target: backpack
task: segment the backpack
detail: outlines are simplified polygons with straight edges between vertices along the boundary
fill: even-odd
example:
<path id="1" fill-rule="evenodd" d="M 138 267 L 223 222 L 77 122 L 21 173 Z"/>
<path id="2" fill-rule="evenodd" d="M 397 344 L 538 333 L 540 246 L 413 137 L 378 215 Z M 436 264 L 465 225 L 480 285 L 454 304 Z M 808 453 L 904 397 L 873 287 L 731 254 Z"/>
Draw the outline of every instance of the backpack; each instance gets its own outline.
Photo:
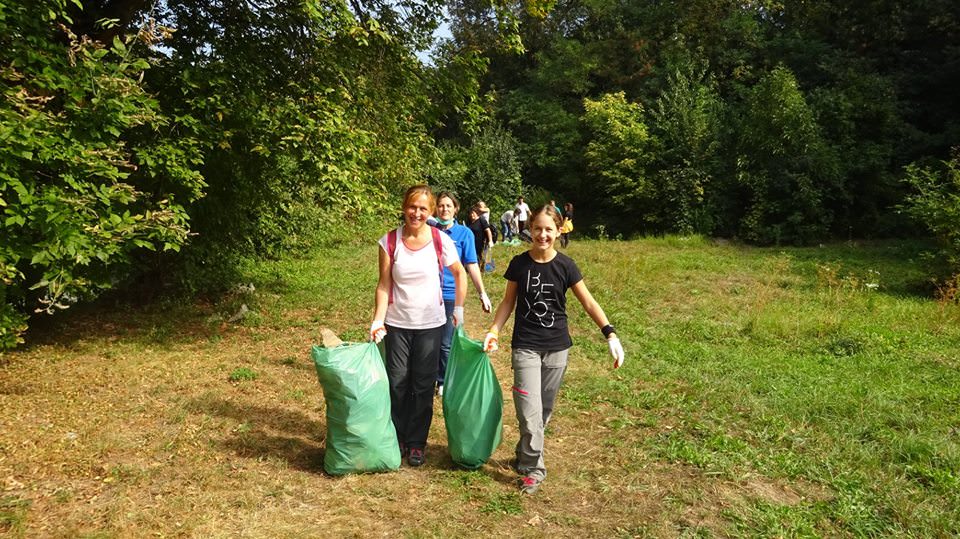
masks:
<path id="1" fill-rule="evenodd" d="M 442 303 L 443 272 L 442 255 L 443 248 L 439 231 L 436 227 L 430 226 L 434 248 L 436 252 L 441 289 L 441 305 Z M 390 258 L 391 272 L 391 277 L 395 261 L 398 238 L 398 229 L 393 229 L 387 233 L 387 245 Z M 393 304 L 393 287 L 391 286 L 388 303 Z"/>

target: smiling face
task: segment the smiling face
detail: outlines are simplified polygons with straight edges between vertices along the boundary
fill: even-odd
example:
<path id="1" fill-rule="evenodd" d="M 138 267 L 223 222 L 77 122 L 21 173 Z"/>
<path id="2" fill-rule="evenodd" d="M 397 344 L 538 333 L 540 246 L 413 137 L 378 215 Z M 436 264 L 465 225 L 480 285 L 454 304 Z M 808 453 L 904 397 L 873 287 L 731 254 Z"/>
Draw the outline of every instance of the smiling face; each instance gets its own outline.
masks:
<path id="1" fill-rule="evenodd" d="M 409 197 L 404 208 L 404 216 L 405 224 L 413 230 L 416 230 L 425 225 L 426 219 L 431 216 L 432 212 L 430 197 L 426 194 L 420 194 L 420 195 Z"/>
<path id="2" fill-rule="evenodd" d="M 559 229 L 553 217 L 545 212 L 538 212 L 530 224 L 530 229 L 532 240 L 531 250 L 545 255 L 550 253 L 553 249 L 553 245 L 559 234 Z"/>
<path id="3" fill-rule="evenodd" d="M 436 213 L 437 218 L 443 221 L 449 221 L 453 219 L 457 210 L 457 206 L 451 198 L 442 195 L 438 200 L 437 204 Z"/>

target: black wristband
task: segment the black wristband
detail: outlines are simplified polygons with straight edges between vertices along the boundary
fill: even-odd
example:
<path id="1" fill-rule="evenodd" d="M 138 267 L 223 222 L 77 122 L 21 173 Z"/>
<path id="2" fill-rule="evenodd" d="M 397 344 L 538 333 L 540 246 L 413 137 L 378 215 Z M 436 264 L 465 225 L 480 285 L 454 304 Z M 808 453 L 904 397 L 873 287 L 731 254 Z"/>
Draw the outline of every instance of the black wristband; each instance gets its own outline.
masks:
<path id="1" fill-rule="evenodd" d="M 605 338 L 609 338 L 609 334 L 615 333 L 615 329 L 612 325 L 608 324 L 602 328 L 601 329 L 602 333 Z"/>

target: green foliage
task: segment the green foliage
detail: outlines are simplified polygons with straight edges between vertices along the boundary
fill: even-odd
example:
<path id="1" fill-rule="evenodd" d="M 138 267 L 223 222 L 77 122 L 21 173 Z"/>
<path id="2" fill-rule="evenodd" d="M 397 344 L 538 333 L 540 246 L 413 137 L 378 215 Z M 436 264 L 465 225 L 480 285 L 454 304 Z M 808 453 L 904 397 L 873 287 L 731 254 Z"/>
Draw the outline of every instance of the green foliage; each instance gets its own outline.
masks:
<path id="1" fill-rule="evenodd" d="M 395 212 L 395 197 L 409 185 L 424 180 L 435 151 L 425 129 L 439 114 L 429 99 L 435 84 L 449 93 L 444 106 L 462 105 L 475 98 L 475 83 L 450 77 L 432 76 L 410 51 L 429 33 L 434 15 L 425 10 L 412 17 L 385 8 L 376 13 L 351 13 L 342 2 L 275 0 L 256 8 L 243 4 L 211 5 L 198 1 L 172 3 L 161 19 L 179 29 L 166 44 L 173 52 L 158 68 L 153 84 L 161 88 L 164 109 L 204 119 L 205 157 L 203 171 L 208 183 L 207 197 L 190 206 L 195 237 L 187 254 L 173 261 L 179 286 L 193 292 L 224 290 L 234 282 L 239 261 L 249 257 L 273 257 L 350 239 L 360 223 Z"/>
<path id="2" fill-rule="evenodd" d="M 648 168 L 654 157 L 651 151 L 652 142 L 643 118 L 643 108 L 641 104 L 628 102 L 623 92 L 601 96 L 598 100 L 584 99 L 585 114 L 583 118 L 591 133 L 591 139 L 587 146 L 585 154 L 589 169 L 610 196 L 612 204 L 629 218 L 635 219 L 634 225 L 644 230 L 655 230 L 659 228 L 662 220 L 659 212 L 660 188 L 649 175 Z"/>
<path id="3" fill-rule="evenodd" d="M 719 166 L 719 152 L 721 145 L 721 125 L 723 105 L 714 82 L 704 69 L 698 68 L 691 61 L 678 66 L 668 79 L 668 85 L 658 99 L 651 113 L 651 127 L 656 137 L 657 147 L 652 173 L 662 193 L 657 197 L 662 203 L 660 223 L 662 230 L 679 232 L 684 234 L 713 232 L 711 208 L 706 205 L 707 197 L 720 187 L 715 182 Z"/>
<path id="4" fill-rule="evenodd" d="M 0 349 L 18 342 L 29 311 L 53 313 L 115 284 L 123 277 L 136 251 L 178 251 L 187 240 L 189 218 L 184 206 L 200 196 L 205 183 L 196 169 L 200 158 L 190 118 L 172 118 L 160 112 L 157 101 L 143 89 L 141 81 L 149 63 L 142 57 L 148 44 L 158 38 L 145 28 L 135 37 L 114 37 L 111 47 L 73 34 L 61 23 L 68 22 L 66 2 L 51 0 L 2 6 L 0 21 L 3 102 L 0 106 L 0 237 L 0 276 L 5 284 L 0 311 Z"/>
<path id="5" fill-rule="evenodd" d="M 240 382 L 253 381 L 258 378 L 258 374 L 249 368 L 245 367 L 239 367 L 232 370 L 229 375 L 229 380 L 232 382 Z"/>
<path id="6" fill-rule="evenodd" d="M 915 163 L 907 166 L 904 180 L 913 190 L 906 198 L 902 208 L 906 213 L 924 225 L 939 241 L 942 256 L 955 274 L 960 273 L 960 149 L 950 161 L 942 161 L 938 165 L 924 166 Z"/>
<path id="7" fill-rule="evenodd" d="M 481 199 L 491 208 L 500 208 L 511 207 L 517 195 L 523 192 L 515 139 L 507 131 L 496 126 L 489 126 L 470 139 L 470 144 L 465 147 L 450 143 L 440 145 L 440 155 L 441 163 L 431 175 L 430 183 L 436 190 L 450 190 L 458 195 L 463 211 Z"/>
<path id="8" fill-rule="evenodd" d="M 806 243 L 826 236 L 832 222 L 831 202 L 843 195 L 843 184 L 836 152 L 824 139 L 813 113 L 792 72 L 787 67 L 779 66 L 762 79 L 750 92 L 741 110 L 742 118 L 737 125 L 737 178 L 748 200 L 740 225 L 740 233 L 744 238 L 761 244 Z"/>

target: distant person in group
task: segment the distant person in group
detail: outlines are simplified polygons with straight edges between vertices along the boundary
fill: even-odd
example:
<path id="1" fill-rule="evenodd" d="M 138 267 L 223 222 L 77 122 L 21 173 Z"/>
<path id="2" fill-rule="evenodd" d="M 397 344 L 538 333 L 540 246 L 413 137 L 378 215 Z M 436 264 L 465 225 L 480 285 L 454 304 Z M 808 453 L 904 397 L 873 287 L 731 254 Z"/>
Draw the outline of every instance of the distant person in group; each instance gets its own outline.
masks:
<path id="1" fill-rule="evenodd" d="M 514 212 L 518 225 L 518 236 L 523 234 L 523 233 L 526 228 L 527 220 L 530 213 L 530 207 L 524 202 L 524 198 L 520 196 L 517 201 L 517 203 L 514 208 Z"/>
<path id="2" fill-rule="evenodd" d="M 468 226 L 474 237 L 476 253 L 482 265 L 487 261 L 487 249 L 492 243 L 492 234 L 489 223 L 483 216 L 481 209 L 477 206 L 470 208 Z"/>
<path id="3" fill-rule="evenodd" d="M 491 238 L 487 245 L 490 247 L 494 246 L 497 240 L 497 231 L 490 218 L 491 211 L 484 201 L 480 200 L 475 204 L 480 214 L 485 220 L 488 225 L 491 232 Z"/>
<path id="4" fill-rule="evenodd" d="M 462 324 L 464 319 L 463 308 L 466 293 L 465 272 L 454 243 L 448 235 L 426 223 L 435 210 L 436 200 L 430 188 L 424 184 L 408 188 L 403 200 L 403 224 L 379 239 L 379 278 L 375 294 L 375 310 L 370 328 L 370 338 L 378 343 L 385 338 L 386 368 L 390 387 L 391 413 L 402 455 L 411 466 L 421 466 L 425 460 L 425 449 L 433 413 L 434 386 L 437 376 L 440 347 L 446 321 L 445 304 L 442 293 L 443 269 L 447 267 L 454 279 L 454 305 L 452 312 L 455 324 Z"/>
<path id="5" fill-rule="evenodd" d="M 459 210 L 459 202 L 453 194 L 448 192 L 441 192 L 437 197 L 436 213 L 437 225 L 454 243 L 461 262 L 464 266 L 479 295 L 483 311 L 487 313 L 491 312 L 491 303 L 484 287 L 481 270 L 478 264 L 474 235 L 470 229 L 456 222 L 455 216 Z M 444 305 L 446 309 L 446 322 L 440 348 L 437 377 L 437 393 L 442 397 L 445 373 L 455 327 L 453 313 L 456 295 L 454 274 L 448 269 L 444 267 L 443 292 Z"/>
<path id="6" fill-rule="evenodd" d="M 569 202 L 564 204 L 563 219 L 561 229 L 561 236 L 560 241 L 562 247 L 566 248 L 569 243 L 569 236 L 573 229 L 573 217 L 574 213 L 573 204 Z"/>
<path id="7" fill-rule="evenodd" d="M 514 237 L 514 230 L 516 226 L 513 210 L 508 210 L 501 215 L 500 220 L 500 224 L 504 241 L 508 241 Z"/>
<path id="8" fill-rule="evenodd" d="M 556 204 L 555 200 L 551 199 L 549 203 L 550 205 L 554 207 L 556 211 L 559 215 L 563 216 L 563 213 L 560 207 Z"/>
<path id="9" fill-rule="evenodd" d="M 534 494 L 547 476 L 544 461 L 544 431 L 550 419 L 565 370 L 572 341 L 568 330 L 566 308 L 566 291 L 570 288 L 605 337 L 616 369 L 624 363 L 624 351 L 613 327 L 587 288 L 577 266 L 572 259 L 555 249 L 554 244 L 559 235 L 561 219 L 553 206 L 547 205 L 535 211 L 531 217 L 532 244 L 529 250 L 514 257 L 505 272 L 506 287 L 503 299 L 497 309 L 493 323 L 485 337 L 483 346 L 485 351 L 492 352 L 498 348 L 499 331 L 515 309 L 515 320 L 512 337 L 513 399 L 519 424 L 520 438 L 515 449 L 514 469 L 522 476 L 519 483 L 521 493 Z"/>

